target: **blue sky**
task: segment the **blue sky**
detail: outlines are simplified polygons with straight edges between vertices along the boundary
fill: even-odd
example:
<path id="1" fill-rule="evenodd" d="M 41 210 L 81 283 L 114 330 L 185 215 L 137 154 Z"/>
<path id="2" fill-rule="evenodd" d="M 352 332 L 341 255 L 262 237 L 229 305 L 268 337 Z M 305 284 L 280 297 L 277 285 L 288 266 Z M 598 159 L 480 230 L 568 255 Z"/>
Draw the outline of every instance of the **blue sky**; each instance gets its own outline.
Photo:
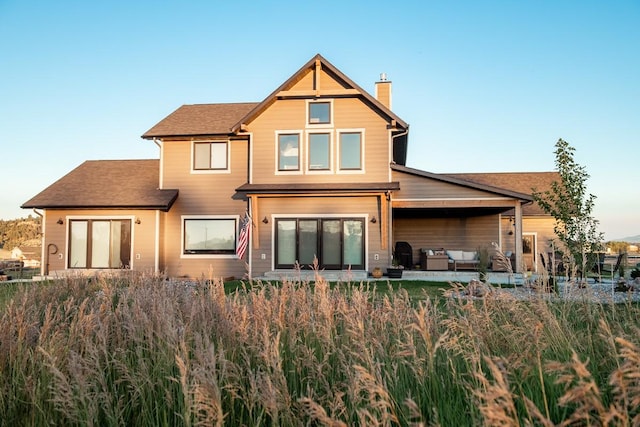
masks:
<path id="1" fill-rule="evenodd" d="M 411 125 L 408 166 L 439 173 L 537 171 L 555 170 L 554 143 L 562 137 L 576 149 L 575 160 L 587 168 L 589 192 L 597 196 L 595 215 L 607 240 L 640 234 L 640 29 L 640 1 L 429 1 L 235 1 L 61 1 L 0 0 L 0 150 L 3 181 L 0 193 L 0 219 L 11 219 L 31 214 L 19 206 L 84 161 L 95 159 L 158 158 L 157 146 L 139 136 L 182 104 L 260 101 L 318 52 L 371 94 L 381 71 L 393 82 L 393 110 Z"/>

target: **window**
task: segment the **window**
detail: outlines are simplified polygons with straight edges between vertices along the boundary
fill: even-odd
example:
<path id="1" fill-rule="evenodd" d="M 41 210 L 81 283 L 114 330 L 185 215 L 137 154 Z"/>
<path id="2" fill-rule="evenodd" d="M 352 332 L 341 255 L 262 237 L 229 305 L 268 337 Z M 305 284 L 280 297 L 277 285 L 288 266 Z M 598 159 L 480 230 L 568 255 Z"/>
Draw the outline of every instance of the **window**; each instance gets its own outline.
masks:
<path id="1" fill-rule="evenodd" d="M 308 160 L 308 169 L 311 171 L 330 170 L 330 133 L 310 133 L 308 136 L 308 141 L 309 145 L 308 152 L 309 159 Z"/>
<path id="2" fill-rule="evenodd" d="M 283 171 L 296 171 L 300 170 L 299 156 L 300 148 L 300 135 L 296 133 L 297 134 L 278 134 L 278 170 Z"/>
<path id="3" fill-rule="evenodd" d="M 362 170 L 362 136 L 361 132 L 343 132 L 339 134 L 339 145 L 340 167 L 341 170 Z"/>
<path id="4" fill-rule="evenodd" d="M 331 102 L 310 102 L 308 105 L 308 124 L 331 124 Z"/>
<path id="5" fill-rule="evenodd" d="M 298 263 L 301 268 L 311 268 L 316 258 L 320 269 L 335 270 L 351 268 L 356 269 L 364 269 L 364 233 L 365 225 L 363 219 L 319 218 L 289 218 L 276 220 L 276 234 L 275 238 L 276 268 L 295 268 Z"/>
<path id="6" fill-rule="evenodd" d="M 228 170 L 228 141 L 211 141 L 209 142 L 193 142 L 193 170 L 199 171 L 216 170 Z"/>
<path id="7" fill-rule="evenodd" d="M 87 219 L 85 220 L 70 220 L 69 261 L 68 268 L 90 268 L 94 269 L 107 268 L 130 268 L 131 250 L 131 220 L 111 219 Z"/>
<path id="8" fill-rule="evenodd" d="M 183 249 L 183 253 L 187 255 L 204 254 L 220 254 L 235 255 L 236 247 L 236 240 L 237 220 L 234 218 L 184 218 Z"/>

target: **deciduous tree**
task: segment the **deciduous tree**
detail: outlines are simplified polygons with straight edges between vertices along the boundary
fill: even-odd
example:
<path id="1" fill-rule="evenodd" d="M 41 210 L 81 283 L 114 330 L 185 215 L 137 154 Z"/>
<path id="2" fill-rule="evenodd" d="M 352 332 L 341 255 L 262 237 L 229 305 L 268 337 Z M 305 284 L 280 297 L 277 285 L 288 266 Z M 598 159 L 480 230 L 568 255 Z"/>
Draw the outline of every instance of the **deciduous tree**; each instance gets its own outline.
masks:
<path id="1" fill-rule="evenodd" d="M 544 211 L 555 219 L 554 232 L 569 254 L 574 266 L 584 274 L 589 271 L 595 257 L 595 253 L 602 250 L 604 238 L 602 233 L 598 231 L 599 221 L 593 217 L 593 210 L 596 197 L 587 192 L 586 182 L 589 177 L 585 167 L 577 163 L 574 159 L 575 148 L 560 138 L 555 145 L 555 165 L 561 180 L 553 182 L 550 189 L 542 192 L 534 191 L 533 195 L 534 199 Z"/>

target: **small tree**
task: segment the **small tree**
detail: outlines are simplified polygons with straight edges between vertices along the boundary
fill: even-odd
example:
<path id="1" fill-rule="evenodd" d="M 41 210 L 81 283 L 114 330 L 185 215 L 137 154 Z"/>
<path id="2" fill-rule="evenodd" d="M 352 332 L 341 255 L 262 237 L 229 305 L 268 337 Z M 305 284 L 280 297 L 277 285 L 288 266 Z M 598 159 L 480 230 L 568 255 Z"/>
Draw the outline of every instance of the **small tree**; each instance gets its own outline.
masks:
<path id="1" fill-rule="evenodd" d="M 577 164 L 573 156 L 575 149 L 562 139 L 559 139 L 556 144 L 556 149 L 554 153 L 556 157 L 555 164 L 561 180 L 551 183 L 551 189 L 540 193 L 534 189 L 533 198 L 547 214 L 555 218 L 554 232 L 569 253 L 571 259 L 582 273 L 586 275 L 588 268 L 594 260 L 592 254 L 601 250 L 604 239 L 603 234 L 598 231 L 599 222 L 592 215 L 596 196 L 587 193 L 586 182 L 589 177 L 584 166 Z"/>

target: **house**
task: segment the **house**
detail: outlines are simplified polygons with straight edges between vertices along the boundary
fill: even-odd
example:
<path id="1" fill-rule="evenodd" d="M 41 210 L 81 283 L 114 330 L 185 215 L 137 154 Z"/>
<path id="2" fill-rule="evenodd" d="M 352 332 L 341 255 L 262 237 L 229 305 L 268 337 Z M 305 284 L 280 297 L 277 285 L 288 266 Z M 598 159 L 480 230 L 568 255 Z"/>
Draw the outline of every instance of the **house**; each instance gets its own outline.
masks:
<path id="1" fill-rule="evenodd" d="M 18 260 L 22 261 L 24 266 L 28 268 L 35 268 L 40 267 L 41 253 L 41 248 L 38 246 L 28 246 L 22 245 L 13 248 L 11 252 L 11 259 Z"/>
<path id="2" fill-rule="evenodd" d="M 471 251 L 495 241 L 516 255 L 516 270 L 521 272 L 527 250 L 535 257 L 535 246 L 523 249 L 523 236 L 536 236 L 536 246 L 546 239 L 553 223 L 548 216 L 540 224 L 528 212 L 533 203 L 530 184 L 552 175 L 520 173 L 508 177 L 498 174 L 434 174 L 406 166 L 410 126 L 391 110 L 392 86 L 383 74 L 375 86 L 375 96 L 368 93 L 324 58 L 317 54 L 261 102 L 247 103 L 183 105 L 141 136 L 159 147 L 159 159 L 87 161 L 21 206 L 43 210 L 43 274 L 125 268 L 142 271 L 163 272 L 170 276 L 211 277 L 275 276 L 317 263 L 319 268 L 364 278 L 374 267 L 387 267 L 398 241 L 410 243 L 414 265 L 422 248 L 452 248 Z M 249 243 L 244 257 L 237 256 L 237 245 L 244 216 L 251 217 Z M 532 257 L 528 268 L 537 268 Z"/>

